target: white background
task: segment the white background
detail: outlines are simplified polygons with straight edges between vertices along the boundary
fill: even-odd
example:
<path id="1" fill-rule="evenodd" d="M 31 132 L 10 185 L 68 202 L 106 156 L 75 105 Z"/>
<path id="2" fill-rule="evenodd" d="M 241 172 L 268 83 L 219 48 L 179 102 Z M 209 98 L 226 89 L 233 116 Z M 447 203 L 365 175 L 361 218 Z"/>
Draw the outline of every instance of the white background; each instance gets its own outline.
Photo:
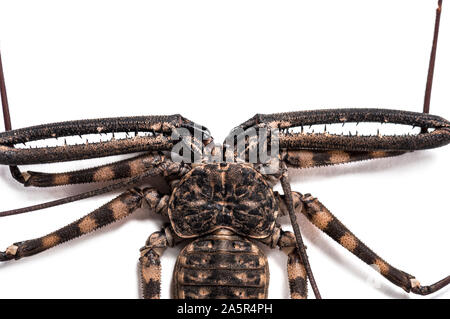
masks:
<path id="1" fill-rule="evenodd" d="M 215 1 L 0 1 L 0 43 L 14 128 L 52 122 L 87 118 L 178 113 L 209 128 L 217 141 L 221 141 L 232 127 L 259 113 L 342 107 L 378 107 L 421 111 L 437 1 L 425 0 Z M 414 275 L 424 284 L 431 284 L 449 274 L 450 256 L 448 252 L 450 215 L 448 204 L 450 146 L 439 149 L 408 154 L 398 158 L 333 167 L 292 172 L 293 190 L 314 194 L 360 238 L 393 265 Z M 135 298 L 139 296 L 137 269 L 138 252 L 150 233 L 160 229 L 162 220 L 142 210 L 126 220 L 36 256 L 0 265 L 0 297 L 115 298 Z M 366 265 L 300 218 L 312 266 L 324 298 L 408 298 L 407 294 L 382 278 Z M 0 220 L 0 246 L 2 250 L 14 242 L 40 236 L 79 218 L 112 198 L 115 193 L 58 207 Z M 10 177 L 8 167 L 0 167 L 0 211 L 56 199 L 93 188 L 87 185 L 45 189 L 24 188 Z M 444 6 L 431 111 L 450 119 L 450 9 Z M 278 251 L 265 249 L 271 266 L 270 298 L 285 298 L 289 296 L 285 269 L 286 257 Z M 169 249 L 163 259 L 162 297 L 168 298 L 173 265 L 179 249 Z M 93 161 L 24 168 L 47 171 L 71 170 L 92 165 Z M 447 289 L 431 297 L 450 298 Z"/>

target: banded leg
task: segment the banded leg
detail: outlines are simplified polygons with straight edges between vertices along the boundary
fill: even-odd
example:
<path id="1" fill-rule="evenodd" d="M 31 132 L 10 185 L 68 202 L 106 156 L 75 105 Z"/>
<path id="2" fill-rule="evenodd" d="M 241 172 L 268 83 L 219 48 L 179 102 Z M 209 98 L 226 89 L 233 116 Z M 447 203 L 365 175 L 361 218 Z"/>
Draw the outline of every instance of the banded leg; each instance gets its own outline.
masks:
<path id="1" fill-rule="evenodd" d="M 278 245 L 283 252 L 287 254 L 288 257 L 287 268 L 289 283 L 291 298 L 294 299 L 307 299 L 307 276 L 305 267 L 301 259 L 298 251 L 296 247 L 296 243 L 295 236 L 292 232 L 282 232 L 279 240 Z"/>
<path id="2" fill-rule="evenodd" d="M 151 177 L 160 176 L 167 177 L 167 182 L 171 183 L 170 178 L 175 178 L 180 177 L 190 169 L 183 164 L 185 163 L 176 163 L 167 159 L 158 163 L 154 163 L 147 168 L 144 172 L 136 176 L 133 176 L 126 179 L 106 186 L 101 188 L 56 200 L 51 201 L 44 203 L 7 211 L 0 212 L 0 217 L 15 215 L 51 207 L 72 202 L 110 192 L 115 190 L 132 187 Z M 172 173 L 176 175 L 171 176 Z"/>
<path id="3" fill-rule="evenodd" d="M 324 166 L 341 164 L 353 162 L 397 156 L 404 154 L 406 152 L 384 151 L 354 151 L 332 150 L 293 150 L 289 151 L 285 150 L 281 152 L 281 159 L 288 167 L 299 168 L 308 168 Z"/>
<path id="4" fill-rule="evenodd" d="M 5 252 L 0 252 L 0 261 L 6 261 L 31 256 L 44 251 L 60 244 L 96 230 L 104 226 L 119 220 L 128 216 L 141 206 L 144 201 L 148 203 L 153 212 L 163 214 L 165 210 L 161 203 L 167 202 L 167 196 L 161 197 L 154 188 L 148 188 L 143 190 L 135 189 L 129 190 L 82 218 L 64 227 L 45 236 L 38 238 L 15 243 L 7 248 Z"/>
<path id="5" fill-rule="evenodd" d="M 86 183 L 103 182 L 137 176 L 143 173 L 149 169 L 157 166 L 165 162 L 165 169 L 164 174 L 167 176 L 177 175 L 178 176 L 183 175 L 185 168 L 178 163 L 173 162 L 164 155 L 155 153 L 148 153 L 143 155 L 101 166 L 77 171 L 61 173 L 46 173 L 30 171 L 24 172 L 22 174 L 25 186 L 44 187 Z"/>
<path id="6" fill-rule="evenodd" d="M 416 294 L 425 295 L 432 293 L 442 288 L 450 283 L 450 276 L 430 286 L 422 286 L 415 277 L 392 266 L 380 257 L 362 242 L 349 230 L 319 201 L 310 195 L 302 195 L 298 193 L 293 193 L 294 203 L 297 211 L 301 212 L 317 227 L 353 254 L 369 265 L 375 265 L 382 275 L 394 284 L 402 288 L 407 292 L 411 292 Z M 282 203 L 281 210 L 286 209 Z"/>
<path id="7" fill-rule="evenodd" d="M 141 255 L 139 260 L 140 264 L 140 271 L 142 287 L 142 292 L 144 299 L 160 299 L 161 283 L 161 263 L 160 258 L 167 247 L 173 247 L 173 238 L 168 227 L 164 229 L 151 234 L 147 240 L 145 246 L 140 249 Z"/>

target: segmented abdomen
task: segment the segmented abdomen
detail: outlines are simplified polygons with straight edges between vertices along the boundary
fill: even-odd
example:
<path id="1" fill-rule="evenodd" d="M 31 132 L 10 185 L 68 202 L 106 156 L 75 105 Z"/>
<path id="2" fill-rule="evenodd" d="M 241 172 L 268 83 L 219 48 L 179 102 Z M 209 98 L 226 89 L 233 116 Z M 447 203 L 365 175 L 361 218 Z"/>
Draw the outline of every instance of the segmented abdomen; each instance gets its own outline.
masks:
<path id="1" fill-rule="evenodd" d="M 174 298 L 199 299 L 221 298 L 232 299 L 260 299 L 267 298 L 267 292 L 269 277 L 267 258 L 257 246 L 244 238 L 230 234 L 228 231 L 221 231 L 217 234 L 208 235 L 192 242 L 182 250 L 177 260 L 174 273 Z"/>

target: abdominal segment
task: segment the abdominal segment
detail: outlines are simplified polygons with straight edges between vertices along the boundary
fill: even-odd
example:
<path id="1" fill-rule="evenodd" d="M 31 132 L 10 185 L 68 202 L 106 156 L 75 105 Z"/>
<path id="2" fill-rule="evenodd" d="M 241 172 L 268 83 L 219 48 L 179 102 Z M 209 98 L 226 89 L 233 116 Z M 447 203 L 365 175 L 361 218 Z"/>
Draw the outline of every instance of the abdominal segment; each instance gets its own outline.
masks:
<path id="1" fill-rule="evenodd" d="M 226 231 L 224 235 L 220 232 L 200 238 L 187 245 L 180 254 L 177 260 L 174 275 L 174 297 L 180 299 L 262 299 L 267 298 L 267 293 L 269 274 L 267 259 L 261 250 L 253 243 L 241 237 L 233 235 Z"/>

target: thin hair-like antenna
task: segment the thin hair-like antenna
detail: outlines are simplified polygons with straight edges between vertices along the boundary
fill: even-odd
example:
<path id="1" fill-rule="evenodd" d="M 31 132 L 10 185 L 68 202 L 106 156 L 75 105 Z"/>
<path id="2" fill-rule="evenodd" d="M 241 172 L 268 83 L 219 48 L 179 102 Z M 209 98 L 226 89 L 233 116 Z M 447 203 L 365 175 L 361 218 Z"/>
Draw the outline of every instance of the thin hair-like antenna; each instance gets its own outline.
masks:
<path id="1" fill-rule="evenodd" d="M 2 106 L 4 122 L 5 130 L 7 131 L 11 130 L 11 124 L 10 115 L 7 96 L 5 83 L 4 74 L 1 56 L 1 51 L 0 53 L 0 89 Z"/>
<path id="2" fill-rule="evenodd" d="M 9 131 L 12 129 L 11 120 L 8 101 L 5 81 L 3 68 L 1 56 L 1 51 L 0 53 L 0 91 L 2 106 L 3 115 L 4 121 L 5 131 Z M 24 178 L 18 166 L 9 166 L 12 177 L 21 183 L 25 182 Z"/>
<path id="3" fill-rule="evenodd" d="M 438 6 L 436 10 L 435 26 L 434 31 L 433 41 L 432 48 L 430 56 L 429 66 L 427 78 L 426 88 L 424 100 L 423 113 L 429 113 L 430 109 L 431 96 L 432 88 L 434 73 L 435 63 L 437 50 L 437 46 L 439 34 L 440 20 L 442 9 L 442 0 L 438 0 Z M 423 127 L 422 131 L 425 129 Z"/>
<path id="4" fill-rule="evenodd" d="M 0 94 L 2 98 L 3 121 L 5 124 L 5 131 L 10 131 L 11 129 L 11 117 L 9 113 L 8 98 L 7 94 L 6 96 L 6 91 L 5 76 L 3 72 L 2 54 L 0 51 Z"/>
<path id="5" fill-rule="evenodd" d="M 284 193 L 285 197 L 286 204 L 289 212 L 289 215 L 294 232 L 296 240 L 298 251 L 301 259 L 304 265 L 306 272 L 311 284 L 312 289 L 315 295 L 316 299 L 321 299 L 321 296 L 310 266 L 308 257 L 306 253 L 306 248 L 303 242 L 302 236 L 297 221 L 293 204 L 292 191 L 289 183 L 286 176 L 283 174 L 281 181 L 282 188 Z"/>
<path id="6" fill-rule="evenodd" d="M 35 205 L 30 206 L 22 208 L 16 209 L 0 212 L 0 217 L 5 217 L 29 212 L 57 206 L 68 203 L 88 198 L 107 193 L 120 189 L 133 186 L 146 178 L 151 176 L 155 176 L 161 173 L 158 169 L 150 169 L 141 174 L 117 183 L 112 184 L 107 186 L 82 193 L 64 198 Z"/>

